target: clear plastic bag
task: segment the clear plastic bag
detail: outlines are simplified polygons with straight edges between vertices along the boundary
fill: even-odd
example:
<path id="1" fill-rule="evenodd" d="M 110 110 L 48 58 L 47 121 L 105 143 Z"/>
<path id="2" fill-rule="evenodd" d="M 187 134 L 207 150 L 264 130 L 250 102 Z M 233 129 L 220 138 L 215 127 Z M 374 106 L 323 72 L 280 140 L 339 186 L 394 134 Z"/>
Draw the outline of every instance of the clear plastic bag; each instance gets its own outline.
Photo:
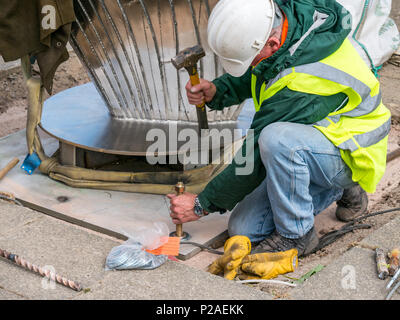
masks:
<path id="1" fill-rule="evenodd" d="M 150 270 L 159 267 L 167 261 L 168 257 L 165 255 L 160 255 L 156 256 L 144 250 L 146 249 L 153 250 L 161 246 L 168 241 L 169 230 L 167 225 L 165 223 L 155 222 L 153 224 L 153 228 L 148 228 L 139 230 L 131 235 L 127 235 L 129 239 L 121 245 L 113 248 L 106 259 L 106 270 L 117 270 L 140 269 Z"/>

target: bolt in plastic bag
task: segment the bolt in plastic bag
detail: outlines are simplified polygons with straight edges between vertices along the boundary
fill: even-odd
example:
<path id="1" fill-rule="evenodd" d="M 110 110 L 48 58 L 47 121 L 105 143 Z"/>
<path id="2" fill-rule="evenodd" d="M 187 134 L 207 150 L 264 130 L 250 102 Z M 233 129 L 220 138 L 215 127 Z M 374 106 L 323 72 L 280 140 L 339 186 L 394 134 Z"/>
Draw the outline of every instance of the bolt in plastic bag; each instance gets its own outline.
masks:
<path id="1" fill-rule="evenodd" d="M 152 228 L 141 229 L 130 235 L 128 233 L 127 235 L 129 239 L 121 245 L 113 248 L 106 259 L 106 270 L 117 270 L 140 269 L 150 270 L 159 267 L 167 261 L 168 257 L 165 255 L 159 255 L 157 256 L 144 250 L 153 250 L 165 244 L 168 240 L 169 230 L 167 224 L 160 222 L 154 222 Z"/>

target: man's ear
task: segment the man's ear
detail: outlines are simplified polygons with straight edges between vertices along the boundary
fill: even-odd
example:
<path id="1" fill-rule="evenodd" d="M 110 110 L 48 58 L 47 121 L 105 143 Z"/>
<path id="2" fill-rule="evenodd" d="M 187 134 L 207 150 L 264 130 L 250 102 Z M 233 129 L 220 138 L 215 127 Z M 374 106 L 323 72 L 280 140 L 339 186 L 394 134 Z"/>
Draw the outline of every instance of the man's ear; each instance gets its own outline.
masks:
<path id="1" fill-rule="evenodd" d="M 271 48 L 272 52 L 275 53 L 280 47 L 281 43 L 280 39 L 274 36 L 272 36 L 272 37 L 268 39 L 267 43 Z"/>

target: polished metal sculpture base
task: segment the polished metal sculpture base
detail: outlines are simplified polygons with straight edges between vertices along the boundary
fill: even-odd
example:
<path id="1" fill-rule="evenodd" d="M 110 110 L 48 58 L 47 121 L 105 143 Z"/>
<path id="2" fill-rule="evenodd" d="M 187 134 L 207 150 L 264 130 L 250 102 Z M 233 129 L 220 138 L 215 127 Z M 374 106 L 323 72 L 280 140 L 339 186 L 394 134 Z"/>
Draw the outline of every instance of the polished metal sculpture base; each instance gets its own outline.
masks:
<path id="1" fill-rule="evenodd" d="M 121 120 L 113 118 L 110 114 L 106 106 L 93 84 L 90 83 L 63 91 L 45 101 L 43 108 L 42 118 L 40 126 L 45 132 L 59 140 L 61 145 L 60 152 L 61 164 L 76 165 L 76 149 L 88 150 L 105 154 L 145 157 L 151 149 L 154 155 L 181 155 L 189 150 L 198 150 L 203 146 L 207 139 L 209 148 L 213 139 L 220 139 L 221 130 L 227 130 L 232 134 L 237 125 L 237 121 L 211 122 L 209 136 L 199 136 L 198 131 L 198 124 L 194 122 L 162 121 L 156 120 L 151 121 Z M 166 147 L 155 149 L 155 144 Z M 236 134 L 236 138 L 240 138 L 241 134 Z"/>

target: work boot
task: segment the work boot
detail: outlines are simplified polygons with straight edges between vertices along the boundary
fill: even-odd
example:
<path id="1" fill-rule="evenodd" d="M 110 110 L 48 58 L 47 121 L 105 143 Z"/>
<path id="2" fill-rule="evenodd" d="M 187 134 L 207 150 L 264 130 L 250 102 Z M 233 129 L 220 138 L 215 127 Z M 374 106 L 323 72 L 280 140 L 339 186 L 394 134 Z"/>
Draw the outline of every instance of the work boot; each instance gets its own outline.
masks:
<path id="1" fill-rule="evenodd" d="M 296 239 L 292 239 L 286 238 L 280 235 L 276 230 L 269 236 L 262 241 L 252 250 L 252 254 L 256 253 L 275 252 L 281 252 L 289 250 L 295 248 L 298 250 L 298 257 L 305 256 L 313 252 L 313 250 L 318 246 L 319 240 L 314 228 L 314 226 L 306 235 L 300 238 Z"/>
<path id="2" fill-rule="evenodd" d="M 348 222 L 366 213 L 368 205 L 368 197 L 365 191 L 357 184 L 357 185 L 349 189 L 345 189 L 342 197 L 337 203 L 336 215 L 337 219 L 344 222 Z"/>

